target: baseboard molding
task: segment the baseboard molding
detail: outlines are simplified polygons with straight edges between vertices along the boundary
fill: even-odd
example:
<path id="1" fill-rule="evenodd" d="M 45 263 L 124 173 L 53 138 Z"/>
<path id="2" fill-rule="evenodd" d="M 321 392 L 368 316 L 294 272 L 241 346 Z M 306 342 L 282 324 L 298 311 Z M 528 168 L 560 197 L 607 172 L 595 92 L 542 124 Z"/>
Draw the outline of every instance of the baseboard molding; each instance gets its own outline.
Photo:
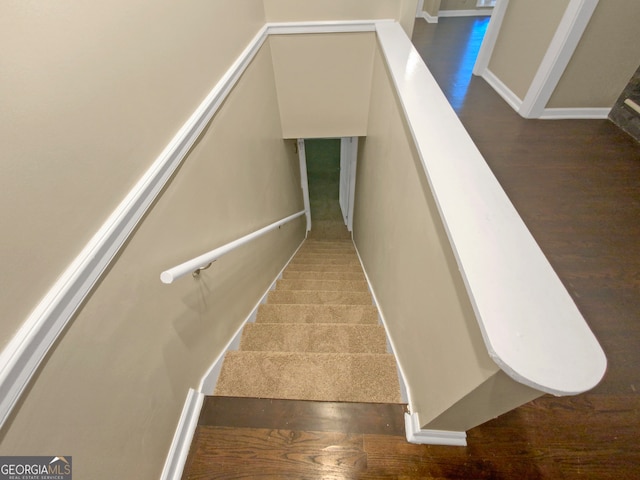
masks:
<path id="1" fill-rule="evenodd" d="M 373 299 L 374 304 L 378 310 L 379 318 L 380 322 L 384 327 L 388 345 L 396 361 L 400 386 L 401 398 L 403 402 L 408 404 L 409 410 L 412 409 L 409 392 L 409 388 L 407 384 L 406 377 L 400 362 L 396 354 L 396 349 L 391 336 L 390 336 L 387 322 L 382 311 L 373 287 L 355 242 L 352 234 L 352 240 L 361 266 L 363 270 L 368 287 Z"/>
<path id="2" fill-rule="evenodd" d="M 607 119 L 612 108 L 544 108 L 542 115 L 538 118 L 543 119 Z"/>
<path id="3" fill-rule="evenodd" d="M 406 438 L 409 443 L 433 445 L 460 446 L 466 446 L 466 432 L 449 431 L 439 430 L 425 430 L 421 429 L 417 413 L 410 414 L 405 412 L 405 424 Z"/>
<path id="4" fill-rule="evenodd" d="M 541 116 L 536 118 L 548 120 L 561 119 L 607 119 L 611 110 L 610 108 L 545 108 Z M 485 69 L 481 76 L 516 112 L 520 113 L 523 103 L 523 101 L 512 91 L 492 72 L 488 69 Z"/>
<path id="5" fill-rule="evenodd" d="M 433 16 L 428 13 L 423 11 L 422 14 L 421 18 L 425 19 L 428 23 L 438 23 L 438 16 Z"/>
<path id="6" fill-rule="evenodd" d="M 492 72 L 487 68 L 482 74 L 482 78 L 518 113 L 522 105 L 522 100 L 512 91 Z"/>
<path id="7" fill-rule="evenodd" d="M 185 464 L 197 425 L 205 395 L 190 388 L 173 439 L 161 476 L 161 480 L 181 480 Z"/>
<path id="8" fill-rule="evenodd" d="M 231 339 L 220 354 L 214 361 L 200 381 L 199 387 L 199 391 L 206 395 L 212 395 L 222 367 L 224 358 L 227 352 L 237 350 L 239 346 L 242 332 L 247 323 L 255 322 L 257 316 L 257 312 L 260 305 L 266 302 L 267 297 L 270 292 L 275 289 L 276 283 L 281 278 L 284 271 L 302 246 L 304 242 L 303 240 L 276 277 L 254 307 L 248 317 L 244 320 Z"/>
<path id="9" fill-rule="evenodd" d="M 484 9 L 458 10 L 441 10 L 437 13 L 439 17 L 458 17 L 481 16 L 492 16 L 493 8 L 486 8 Z"/>

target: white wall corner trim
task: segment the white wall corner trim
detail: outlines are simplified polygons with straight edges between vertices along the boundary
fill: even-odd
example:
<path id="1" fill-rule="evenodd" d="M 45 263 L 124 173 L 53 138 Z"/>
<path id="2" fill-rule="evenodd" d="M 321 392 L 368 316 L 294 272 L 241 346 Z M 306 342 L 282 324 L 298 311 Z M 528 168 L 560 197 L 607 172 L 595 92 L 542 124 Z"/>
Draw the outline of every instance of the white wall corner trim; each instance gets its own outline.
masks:
<path id="1" fill-rule="evenodd" d="M 181 480 L 185 463 L 187 458 L 204 400 L 205 395 L 190 388 L 187 396 L 173 439 L 161 476 L 161 480 Z"/>
<path id="2" fill-rule="evenodd" d="M 489 64 L 504 18 L 509 2 L 509 0 L 497 0 L 496 4 L 480 48 L 473 71 L 473 75 L 482 76 L 488 68 Z"/>
<path id="3" fill-rule="evenodd" d="M 493 8 L 485 8 L 483 9 L 459 10 L 441 10 L 437 13 L 439 17 L 458 17 L 481 16 L 492 16 Z"/>
<path id="4" fill-rule="evenodd" d="M 417 413 L 405 413 L 405 426 L 406 438 L 409 443 L 418 444 L 457 446 L 467 446 L 466 436 L 466 432 L 421 429 Z"/>
<path id="5" fill-rule="evenodd" d="M 551 120 L 556 119 L 607 119 L 611 110 L 611 108 L 602 107 L 604 108 L 544 108 L 542 115 L 538 118 Z"/>
<path id="6" fill-rule="evenodd" d="M 438 16 L 433 16 L 429 14 L 429 13 L 425 11 L 424 13 L 423 11 L 421 17 L 425 19 L 428 23 L 438 23 Z"/>
<path id="7" fill-rule="evenodd" d="M 482 77 L 514 110 L 519 111 L 522 104 L 522 100 L 511 90 L 492 72 L 487 68 L 482 75 Z"/>
<path id="8" fill-rule="evenodd" d="M 4 424 L 17 401 L 48 351 L 100 277 L 179 166 L 190 149 L 267 38 L 267 30 L 265 26 L 255 36 L 244 51 L 220 80 L 116 209 L 43 298 L 5 348 L 0 356 L 0 426 Z"/>
<path id="9" fill-rule="evenodd" d="M 594 11 L 598 4 L 599 0 L 572 0 L 567 7 L 558 27 L 524 99 L 519 114 L 526 118 L 540 118 L 547 104 L 559 82 L 589 22 Z"/>

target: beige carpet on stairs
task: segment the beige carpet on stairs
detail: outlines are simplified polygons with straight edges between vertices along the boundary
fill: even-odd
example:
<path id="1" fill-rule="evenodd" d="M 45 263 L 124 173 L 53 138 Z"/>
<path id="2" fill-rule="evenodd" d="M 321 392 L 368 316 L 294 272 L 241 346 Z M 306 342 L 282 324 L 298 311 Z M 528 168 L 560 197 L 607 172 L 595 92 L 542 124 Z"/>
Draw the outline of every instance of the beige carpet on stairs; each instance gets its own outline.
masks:
<path id="1" fill-rule="evenodd" d="M 402 403 L 395 360 L 387 350 L 384 328 L 378 324 L 378 315 L 348 231 L 337 222 L 315 222 L 308 238 L 284 272 L 275 289 L 268 295 L 267 302 L 259 307 L 256 322 L 247 325 L 243 331 L 239 350 L 227 352 L 214 394 L 220 396 L 231 396 L 326 401 Z"/>
<path id="2" fill-rule="evenodd" d="M 312 223 L 307 239 L 285 270 L 274 291 L 270 292 L 266 303 L 260 306 L 255 323 L 249 324 L 243 330 L 239 349 L 226 354 L 214 394 L 220 396 L 231 396 L 304 400 L 385 403 L 402 403 L 395 360 L 387 351 L 385 330 L 378 322 L 378 313 L 375 307 L 349 232 L 345 226 L 338 201 L 340 169 L 340 140 L 332 139 L 305 140 Z"/>

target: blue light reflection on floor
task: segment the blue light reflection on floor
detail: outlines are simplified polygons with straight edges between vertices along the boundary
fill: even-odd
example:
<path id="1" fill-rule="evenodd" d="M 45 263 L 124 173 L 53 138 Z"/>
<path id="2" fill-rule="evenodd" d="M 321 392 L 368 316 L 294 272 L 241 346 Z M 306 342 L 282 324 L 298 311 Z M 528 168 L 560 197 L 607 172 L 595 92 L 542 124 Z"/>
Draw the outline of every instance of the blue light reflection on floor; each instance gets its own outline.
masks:
<path id="1" fill-rule="evenodd" d="M 475 20 L 467 38 L 465 50 L 461 57 L 458 67 L 449 90 L 449 100 L 456 113 L 460 110 L 464 102 L 471 78 L 474 65 L 490 19 L 490 17 L 483 17 Z"/>

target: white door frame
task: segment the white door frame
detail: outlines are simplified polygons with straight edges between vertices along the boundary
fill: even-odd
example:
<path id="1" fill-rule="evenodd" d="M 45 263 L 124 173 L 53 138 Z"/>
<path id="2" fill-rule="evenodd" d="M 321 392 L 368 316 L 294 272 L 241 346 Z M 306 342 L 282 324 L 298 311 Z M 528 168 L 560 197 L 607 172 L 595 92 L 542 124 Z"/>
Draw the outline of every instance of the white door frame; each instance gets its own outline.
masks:
<path id="1" fill-rule="evenodd" d="M 357 162 L 358 142 L 358 137 L 341 137 L 340 162 L 340 196 L 339 201 L 344 221 L 348 231 L 353 231 L 353 219 L 355 196 L 355 189 Z"/>
<path id="2" fill-rule="evenodd" d="M 600 0 L 570 0 L 551 42 L 541 62 L 524 99 L 519 98 L 505 86 L 496 86 L 495 78 L 488 68 L 492 54 L 498 38 L 500 29 L 508 7 L 509 0 L 497 0 L 496 4 L 473 70 L 474 75 L 482 76 L 520 115 L 526 118 L 540 118 L 544 116 L 546 107 L 580 40 Z"/>
<path id="3" fill-rule="evenodd" d="M 309 194 L 308 180 L 305 148 L 304 139 L 297 139 L 297 145 L 300 169 L 301 185 L 303 196 L 305 214 L 307 223 L 306 230 L 308 233 L 311 229 L 311 216 Z"/>

